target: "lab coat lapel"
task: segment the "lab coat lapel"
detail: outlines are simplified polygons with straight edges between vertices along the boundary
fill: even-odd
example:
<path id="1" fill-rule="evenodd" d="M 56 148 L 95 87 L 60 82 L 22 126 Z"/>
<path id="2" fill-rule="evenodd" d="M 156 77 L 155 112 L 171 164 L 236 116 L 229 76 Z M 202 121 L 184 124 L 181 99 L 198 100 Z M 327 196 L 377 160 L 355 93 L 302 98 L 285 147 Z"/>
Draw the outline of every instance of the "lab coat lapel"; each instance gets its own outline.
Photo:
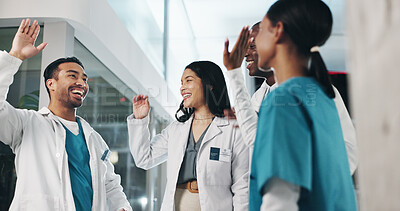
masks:
<path id="1" fill-rule="evenodd" d="M 53 120 L 54 121 L 51 121 L 56 136 L 55 139 L 54 139 L 58 155 L 63 157 L 62 159 L 58 159 L 58 174 L 60 179 L 62 179 L 63 169 L 63 165 L 64 159 L 68 159 L 65 148 L 65 144 L 66 132 L 59 120 L 47 107 L 44 107 L 38 111 L 38 112 L 44 116 L 48 116 L 49 118 Z"/>
<path id="2" fill-rule="evenodd" d="M 188 141 L 189 134 L 190 128 L 192 122 L 192 118 L 191 116 L 188 120 L 183 123 L 182 124 L 177 131 L 176 139 L 176 143 L 173 144 L 173 151 L 175 151 L 176 152 L 172 155 L 167 155 L 172 158 L 174 158 L 170 160 L 176 160 L 176 165 L 174 165 L 175 170 L 174 172 L 176 173 L 175 177 L 178 178 L 178 174 L 183 161 Z"/>
<path id="3" fill-rule="evenodd" d="M 204 145 L 206 143 L 211 140 L 218 135 L 222 133 L 221 129 L 219 128 L 228 125 L 229 123 L 226 119 L 219 117 L 215 117 L 211 124 L 202 141 L 202 144 L 200 145 Z"/>
<path id="4" fill-rule="evenodd" d="M 179 152 L 183 154 L 185 152 L 187 145 L 187 143 L 189 135 L 191 125 L 193 116 L 191 116 L 188 120 L 184 122 L 182 127 L 180 128 L 177 144 L 176 146 L 181 146 Z"/>
<path id="5" fill-rule="evenodd" d="M 95 131 L 94 130 L 84 119 L 79 116 L 76 117 L 80 120 L 84 135 L 87 147 L 88 147 L 89 152 L 90 152 L 91 149 L 89 149 L 90 145 L 91 147 L 90 139 L 91 133 Z"/>

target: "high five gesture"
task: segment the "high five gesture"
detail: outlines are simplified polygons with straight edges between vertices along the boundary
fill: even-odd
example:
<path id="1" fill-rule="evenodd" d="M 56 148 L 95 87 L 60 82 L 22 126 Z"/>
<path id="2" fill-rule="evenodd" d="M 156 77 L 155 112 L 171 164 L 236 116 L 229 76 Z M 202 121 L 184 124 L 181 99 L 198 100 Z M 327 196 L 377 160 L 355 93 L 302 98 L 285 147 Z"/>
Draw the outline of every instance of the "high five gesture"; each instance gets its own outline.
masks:
<path id="1" fill-rule="evenodd" d="M 34 46 L 35 42 L 40 30 L 40 25 L 39 27 L 37 20 L 33 21 L 32 25 L 30 26 L 29 27 L 30 21 L 30 19 L 26 19 L 22 20 L 18 30 L 13 40 L 12 47 L 9 53 L 9 54 L 22 60 L 23 60 L 27 59 L 36 55 L 45 48 L 47 44 L 46 42 L 42 43 L 36 47 Z"/>
<path id="2" fill-rule="evenodd" d="M 229 41 L 228 38 L 225 42 L 225 45 L 223 57 L 223 61 L 225 66 L 228 70 L 231 70 L 240 67 L 246 54 L 247 49 L 250 43 L 249 36 L 250 36 L 249 27 L 248 26 L 244 27 L 243 27 L 241 32 L 231 52 L 230 53 L 228 49 L 229 45 Z"/>

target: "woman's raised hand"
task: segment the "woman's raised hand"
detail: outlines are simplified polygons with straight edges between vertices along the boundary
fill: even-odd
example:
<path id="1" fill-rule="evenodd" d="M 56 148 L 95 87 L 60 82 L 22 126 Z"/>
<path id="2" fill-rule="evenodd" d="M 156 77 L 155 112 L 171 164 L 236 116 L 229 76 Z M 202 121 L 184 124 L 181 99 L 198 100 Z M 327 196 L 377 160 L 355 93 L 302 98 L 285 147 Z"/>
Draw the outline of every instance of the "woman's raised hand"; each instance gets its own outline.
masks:
<path id="1" fill-rule="evenodd" d="M 150 109 L 149 101 L 148 100 L 148 96 L 140 95 L 136 95 L 138 96 L 133 97 L 133 115 L 134 115 L 136 119 L 141 119 L 145 118 L 148 114 Z"/>

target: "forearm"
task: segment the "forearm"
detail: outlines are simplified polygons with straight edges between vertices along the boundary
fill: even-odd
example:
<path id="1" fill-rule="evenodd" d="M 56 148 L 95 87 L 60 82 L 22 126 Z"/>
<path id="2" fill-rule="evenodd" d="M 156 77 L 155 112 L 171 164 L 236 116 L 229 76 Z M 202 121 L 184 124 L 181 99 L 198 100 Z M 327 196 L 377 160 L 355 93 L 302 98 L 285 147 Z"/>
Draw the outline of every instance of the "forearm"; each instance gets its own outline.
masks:
<path id="1" fill-rule="evenodd" d="M 347 155 L 349 164 L 350 172 L 352 174 L 354 174 L 355 170 L 357 169 L 359 157 L 358 156 L 358 148 L 356 138 L 355 129 L 351 122 L 347 124 L 341 121 L 342 128 L 343 134 L 343 138 L 344 138 Z"/>
<path id="2" fill-rule="evenodd" d="M 135 119 L 132 115 L 128 117 L 128 122 L 129 144 L 131 153 L 134 159 L 136 165 L 140 168 L 147 170 L 161 163 L 166 161 L 167 157 L 168 148 L 167 141 L 165 137 L 166 131 L 154 137 L 153 140 L 150 140 L 150 133 L 148 128 L 149 120 L 148 116 L 142 119 Z"/>
<path id="3" fill-rule="evenodd" d="M 113 164 L 109 161 L 106 163 L 107 167 L 107 171 L 106 176 L 107 174 L 106 183 L 106 192 L 108 204 L 110 210 L 119 210 L 124 209 L 128 211 L 131 211 L 132 209 L 129 203 L 121 185 L 121 179 L 119 175 L 115 174 Z"/>
<path id="4" fill-rule="evenodd" d="M 14 74 L 17 72 L 20 65 L 22 61 L 16 58 L 11 56 L 5 51 L 0 51 L 0 120 L 1 118 L 0 127 L 0 141 L 10 146 L 13 150 L 20 144 L 22 133 L 22 126 L 24 117 L 27 111 L 20 110 L 16 109 L 9 104 L 6 100 L 7 95 L 9 87 L 12 83 Z"/>
<path id="5" fill-rule="evenodd" d="M 299 209 L 297 204 L 300 194 L 300 187 L 285 181 L 278 178 L 271 178 L 268 182 L 263 189 L 263 196 L 262 200 L 261 211 L 296 211 Z"/>
<path id="6" fill-rule="evenodd" d="M 2 101 L 6 100 L 7 95 L 9 87 L 12 83 L 13 81 L 13 77 L 18 70 L 22 62 L 23 61 L 10 55 L 6 52 L 4 51 L 0 51 L 0 101 Z"/>
<path id="7" fill-rule="evenodd" d="M 245 86 L 244 82 L 244 78 L 240 68 L 238 68 L 228 72 L 228 78 L 229 78 L 235 102 L 235 110 L 236 116 L 241 132 L 244 141 L 247 146 L 252 147 L 254 143 L 257 127 L 258 116 L 251 103 L 251 98 Z"/>
<path id="8" fill-rule="evenodd" d="M 351 174 L 353 174 L 357 167 L 358 163 L 358 148 L 355 129 L 349 114 L 342 99 L 340 94 L 336 88 L 334 87 L 335 94 L 336 96 L 334 99 L 335 104 L 337 109 L 340 120 L 342 131 L 348 158 L 350 170 Z"/>
<path id="9" fill-rule="evenodd" d="M 234 210 L 248 210 L 249 196 L 248 198 L 249 190 L 249 147 L 246 146 L 242 139 L 241 135 L 240 130 L 235 129 L 234 140 L 233 146 L 234 146 L 232 157 L 232 187 L 231 187 L 233 194 L 233 200 Z"/>

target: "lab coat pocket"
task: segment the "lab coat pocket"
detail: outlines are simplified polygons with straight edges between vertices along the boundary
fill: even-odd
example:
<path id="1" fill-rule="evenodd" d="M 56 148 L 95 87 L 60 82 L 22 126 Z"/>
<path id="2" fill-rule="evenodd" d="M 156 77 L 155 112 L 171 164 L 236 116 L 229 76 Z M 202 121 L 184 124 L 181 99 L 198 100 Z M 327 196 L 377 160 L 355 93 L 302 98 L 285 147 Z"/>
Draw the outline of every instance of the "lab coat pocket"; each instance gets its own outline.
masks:
<path id="1" fill-rule="evenodd" d="M 224 186 L 231 185 L 231 155 L 230 150 L 221 150 L 218 157 L 216 157 L 212 154 L 213 149 L 211 149 L 209 160 L 207 160 L 207 183 L 208 185 L 219 186 Z"/>
<path id="2" fill-rule="evenodd" d="M 55 196 L 45 195 L 25 195 L 23 196 L 22 196 L 20 201 L 20 205 L 16 210 L 26 211 L 43 210 L 61 210 L 60 207 L 60 202 L 59 197 Z"/>

